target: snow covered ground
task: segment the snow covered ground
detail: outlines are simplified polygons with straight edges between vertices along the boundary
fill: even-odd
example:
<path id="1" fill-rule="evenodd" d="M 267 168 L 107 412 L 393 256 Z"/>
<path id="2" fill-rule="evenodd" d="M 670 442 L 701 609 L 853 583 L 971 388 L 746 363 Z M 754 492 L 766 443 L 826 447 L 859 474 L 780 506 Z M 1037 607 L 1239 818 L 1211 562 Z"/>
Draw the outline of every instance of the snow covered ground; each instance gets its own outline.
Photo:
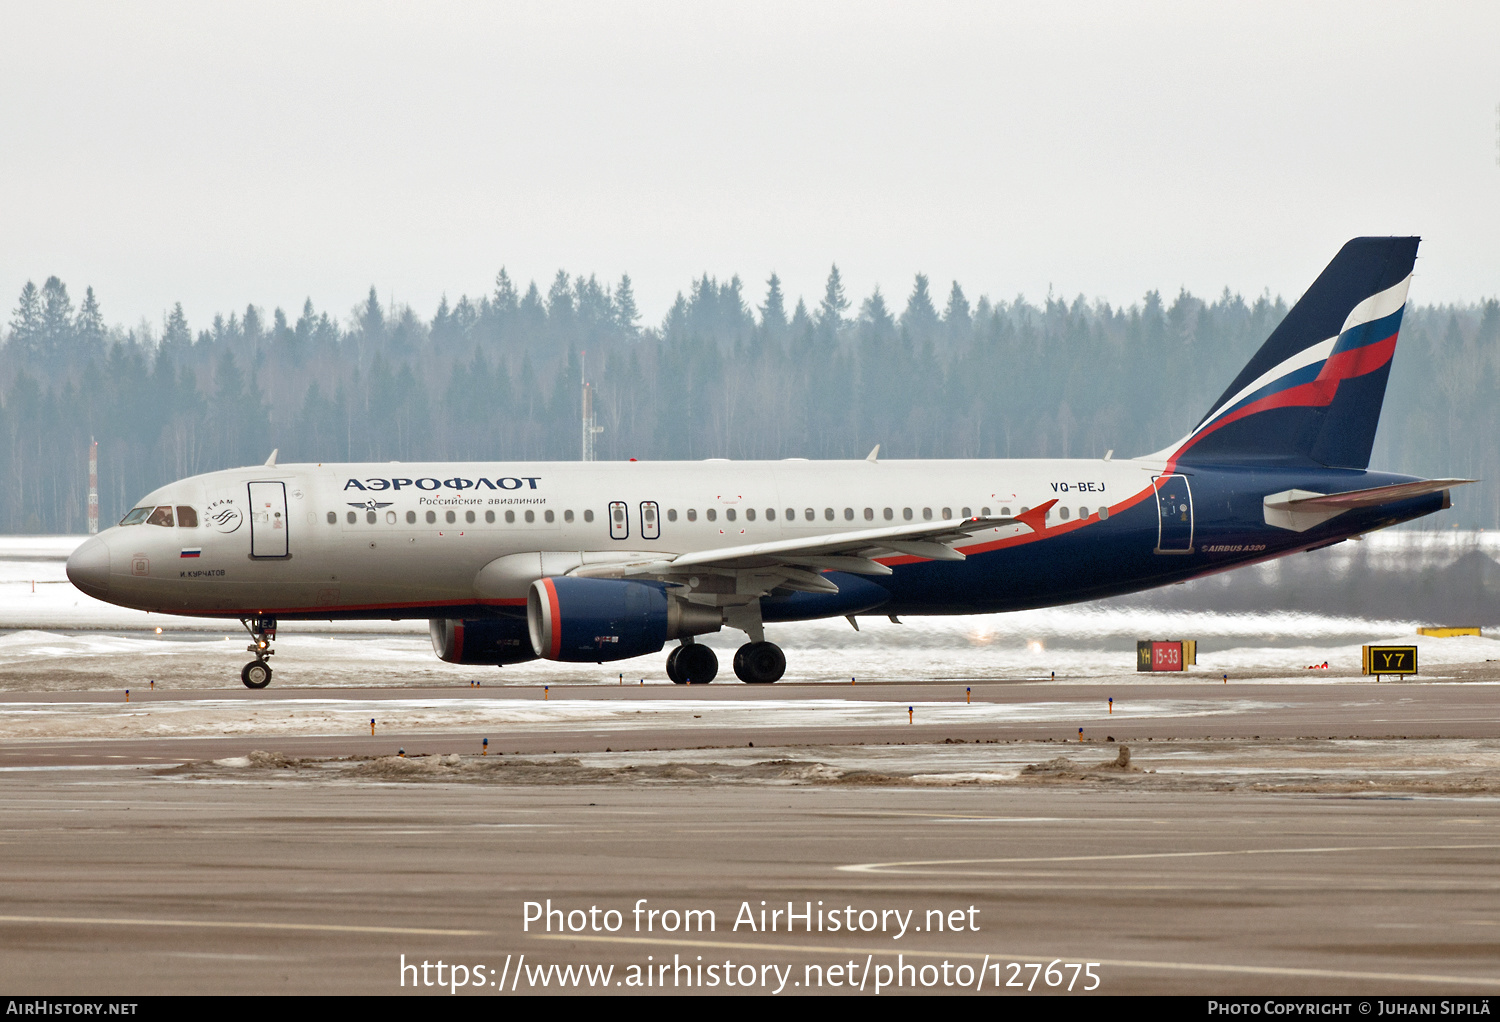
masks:
<path id="1" fill-rule="evenodd" d="M 788 681 L 840 681 L 1051 678 L 1061 681 L 1135 678 L 1135 640 L 1189 638 L 1199 641 L 1198 665 L 1189 675 L 1252 677 L 1266 682 L 1358 677 L 1362 642 L 1417 644 L 1424 677 L 1441 677 L 1446 670 L 1500 660 L 1500 641 L 1487 636 L 1431 639 L 1415 635 L 1417 623 L 1292 612 L 1239 614 L 1154 608 L 1107 602 L 997 615 L 923 619 L 863 618 L 857 633 L 843 619 L 771 626 L 767 635 L 788 651 Z M 0 537 L 0 690 L 20 691 L 142 688 L 151 677 L 171 688 L 208 689 L 237 685 L 247 639 L 233 622 L 154 615 L 116 608 L 86 596 L 67 583 L 62 563 L 82 537 Z M 424 621 L 286 622 L 276 642 L 275 686 L 463 685 L 473 677 L 487 685 L 608 684 L 624 678 L 664 681 L 663 653 L 604 665 L 531 663 L 500 668 L 451 666 L 434 658 Z M 1433 545 L 1500 547 L 1500 534 L 1387 533 L 1367 539 L 1393 557 L 1425 555 Z M 728 661 L 744 636 L 727 630 L 706 640 L 720 652 L 721 677 L 733 681 Z M 1329 671 L 1306 670 L 1327 661 Z"/>

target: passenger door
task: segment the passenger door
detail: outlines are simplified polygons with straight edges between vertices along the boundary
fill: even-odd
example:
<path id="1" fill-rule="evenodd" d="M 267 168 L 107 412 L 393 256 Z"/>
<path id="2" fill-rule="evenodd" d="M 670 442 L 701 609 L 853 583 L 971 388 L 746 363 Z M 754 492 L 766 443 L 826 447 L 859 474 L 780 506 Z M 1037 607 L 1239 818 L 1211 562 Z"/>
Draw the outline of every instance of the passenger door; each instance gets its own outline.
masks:
<path id="1" fill-rule="evenodd" d="M 252 558 L 285 558 L 290 557 L 285 483 L 278 482 L 252 482 L 248 483 Z"/>
<path id="2" fill-rule="evenodd" d="M 1191 492 L 1187 477 L 1181 475 L 1153 476 L 1153 480 L 1157 485 L 1156 494 L 1159 516 L 1159 539 L 1154 552 L 1158 554 L 1191 554 L 1194 527 Z"/>

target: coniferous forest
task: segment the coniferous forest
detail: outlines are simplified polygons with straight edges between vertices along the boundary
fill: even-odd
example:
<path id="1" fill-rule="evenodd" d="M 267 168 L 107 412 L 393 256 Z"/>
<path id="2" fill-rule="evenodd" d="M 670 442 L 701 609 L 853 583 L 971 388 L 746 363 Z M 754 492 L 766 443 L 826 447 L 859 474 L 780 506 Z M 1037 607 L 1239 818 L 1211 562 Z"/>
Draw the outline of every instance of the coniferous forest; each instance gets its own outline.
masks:
<path id="1" fill-rule="evenodd" d="M 695 279 L 658 325 L 642 324 L 628 275 L 611 284 L 560 270 L 545 291 L 498 273 L 491 294 L 442 301 L 428 319 L 406 305 L 383 306 L 375 292 L 345 316 L 316 309 L 310 299 L 294 314 L 252 305 L 191 325 L 178 305 L 157 326 L 113 327 L 92 287 L 77 296 L 56 276 L 22 288 L 0 351 L 0 533 L 77 533 L 86 530 L 88 441 L 99 440 L 100 522 L 109 525 L 158 484 L 196 473 L 261 462 L 277 447 L 280 461 L 574 460 L 581 456 L 581 380 L 585 370 L 594 390 L 598 459 L 856 458 L 879 442 L 883 458 L 1132 456 L 1161 449 L 1193 426 L 1288 310 L 1282 298 L 1149 293 L 1126 309 L 1079 297 L 972 301 L 957 282 L 941 288 L 919 274 L 904 295 L 848 296 L 835 266 L 815 306 L 785 296 L 775 274 L 752 294 L 740 280 Z M 1371 465 L 1419 475 L 1477 477 L 1484 482 L 1455 492 L 1455 508 L 1427 526 L 1500 528 L 1500 301 L 1408 307 Z"/>

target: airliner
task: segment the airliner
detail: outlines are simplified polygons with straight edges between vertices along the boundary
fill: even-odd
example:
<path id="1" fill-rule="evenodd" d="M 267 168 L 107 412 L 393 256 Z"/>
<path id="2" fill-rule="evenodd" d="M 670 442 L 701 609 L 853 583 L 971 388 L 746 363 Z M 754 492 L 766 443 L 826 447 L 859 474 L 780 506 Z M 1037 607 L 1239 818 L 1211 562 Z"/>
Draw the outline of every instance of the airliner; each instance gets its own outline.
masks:
<path id="1" fill-rule="evenodd" d="M 694 638 L 728 628 L 746 634 L 732 667 L 745 683 L 775 683 L 786 670 L 786 655 L 765 634 L 778 623 L 821 618 L 992 613 L 1092 600 L 1170 584 L 1330 544 L 1446 509 L 1459 479 L 1424 479 L 1367 469 L 1420 239 L 1370 237 L 1348 241 L 1190 433 L 1162 451 L 1141 457 L 1056 460 L 893 460 L 809 461 L 277 464 L 275 452 L 264 465 L 196 475 L 150 492 L 116 525 L 83 542 L 67 561 L 67 576 L 83 593 L 114 604 L 158 613 L 239 619 L 251 637 L 241 681 L 252 689 L 267 686 L 278 620 L 427 618 L 436 656 L 456 665 L 505 665 L 541 658 L 567 663 L 602 663 L 654 653 L 673 642 L 664 671 L 677 684 L 711 683 L 719 671 L 715 652 Z"/>

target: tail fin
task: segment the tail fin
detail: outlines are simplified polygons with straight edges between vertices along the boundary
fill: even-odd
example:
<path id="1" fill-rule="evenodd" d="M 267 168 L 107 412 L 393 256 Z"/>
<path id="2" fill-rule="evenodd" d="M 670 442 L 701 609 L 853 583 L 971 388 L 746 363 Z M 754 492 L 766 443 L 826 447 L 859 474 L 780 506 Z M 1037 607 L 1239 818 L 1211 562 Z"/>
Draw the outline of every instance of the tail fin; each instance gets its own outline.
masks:
<path id="1" fill-rule="evenodd" d="M 1184 464 L 1239 462 L 1306 464 L 1362 469 L 1367 468 L 1420 238 L 1369 238 L 1352 239 L 1343 247 L 1193 431 L 1172 449 L 1171 461 Z"/>

